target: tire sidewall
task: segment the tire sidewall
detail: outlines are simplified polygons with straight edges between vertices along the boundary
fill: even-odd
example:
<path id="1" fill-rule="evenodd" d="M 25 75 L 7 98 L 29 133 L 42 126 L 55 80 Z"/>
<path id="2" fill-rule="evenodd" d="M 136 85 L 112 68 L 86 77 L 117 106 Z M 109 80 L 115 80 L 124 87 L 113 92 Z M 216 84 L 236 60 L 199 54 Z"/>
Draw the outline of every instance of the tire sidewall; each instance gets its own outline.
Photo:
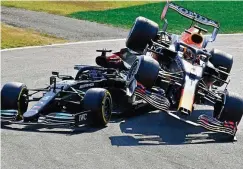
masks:
<path id="1" fill-rule="evenodd" d="M 103 124 L 107 124 L 110 120 L 112 112 L 112 102 L 111 93 L 110 95 L 109 91 L 106 90 L 103 94 L 104 94 L 103 96 L 101 110 L 102 114 L 101 114 L 103 122 L 105 123 Z M 109 110 L 105 110 L 105 105 L 107 101 L 109 104 Z M 110 111 L 108 113 L 108 118 L 104 116 L 106 116 L 106 111 Z"/>
<path id="2" fill-rule="evenodd" d="M 159 30 L 158 24 L 146 18 L 139 16 L 141 17 L 136 18 L 135 22 L 132 27 L 128 35 L 126 42 L 126 47 L 140 54 L 144 52 L 144 50 L 149 43 L 156 38 L 157 34 Z"/>
<path id="3" fill-rule="evenodd" d="M 214 108 L 214 117 L 215 115 L 217 119 L 221 121 L 228 121 L 237 122 L 238 125 L 240 121 L 241 121 L 243 113 L 243 99 L 237 95 L 233 93 L 226 92 L 224 96 L 223 103 L 217 103 Z"/>
<path id="4" fill-rule="evenodd" d="M 9 82 L 4 85 L 1 91 L 1 109 L 9 109 L 18 110 L 18 114 L 21 115 L 27 110 L 28 106 L 28 91 L 27 86 L 24 84 L 16 82 Z M 23 96 L 24 94 L 27 95 L 26 97 L 27 100 L 22 100 L 24 99 Z"/>
<path id="5" fill-rule="evenodd" d="M 91 111 L 92 115 L 93 122 L 93 126 L 105 126 L 109 121 L 111 117 L 112 109 L 112 100 L 111 95 L 108 90 L 101 88 L 92 88 L 87 90 L 83 100 L 83 105 L 84 109 L 89 110 Z M 105 104 L 108 99 L 110 105 L 109 106 L 108 118 L 105 117 L 106 110 L 105 109 Z"/>

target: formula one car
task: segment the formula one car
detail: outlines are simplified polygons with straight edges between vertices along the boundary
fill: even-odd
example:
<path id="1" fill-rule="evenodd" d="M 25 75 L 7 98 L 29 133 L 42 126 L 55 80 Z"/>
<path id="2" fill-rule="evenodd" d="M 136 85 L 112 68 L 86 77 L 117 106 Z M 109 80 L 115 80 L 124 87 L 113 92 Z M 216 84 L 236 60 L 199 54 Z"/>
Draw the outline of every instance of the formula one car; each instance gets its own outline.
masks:
<path id="1" fill-rule="evenodd" d="M 129 66 L 126 62 L 113 62 L 117 69 L 111 68 L 106 68 L 97 66 L 75 65 L 74 68 L 78 70 L 76 77 L 65 75 L 59 75 L 59 72 L 52 72 L 52 76 L 50 78 L 50 85 L 45 88 L 33 89 L 28 89 L 24 84 L 17 82 L 6 83 L 2 88 L 1 93 L 1 124 L 10 123 L 29 125 L 35 124 L 47 126 L 66 126 L 73 127 L 86 124 L 91 124 L 92 126 L 103 127 L 108 123 L 111 117 L 112 113 L 136 113 L 136 110 L 143 108 L 148 104 L 141 99 L 137 99 L 127 96 L 126 91 L 126 79 Z M 102 56 L 98 56 L 96 60 L 98 64 L 108 58 L 113 61 L 119 59 L 119 53 L 114 54 L 109 57 L 106 57 L 106 52 L 112 52 L 105 50 L 98 50 L 98 52 L 102 52 Z M 37 102 L 28 110 L 27 110 L 29 102 Z"/>
<path id="2" fill-rule="evenodd" d="M 229 80 L 227 80 L 233 64 L 233 56 L 217 49 L 213 49 L 209 52 L 206 48 L 208 42 L 213 42 L 216 38 L 220 26 L 219 23 L 175 4 L 171 2 L 167 2 L 160 17 L 164 22 L 162 31 L 159 31 L 158 24 L 144 17 L 138 17 L 135 22 L 130 32 L 126 42 L 127 47 L 140 55 L 130 68 L 128 78 L 129 87 L 131 96 L 135 95 L 145 100 L 157 109 L 165 111 L 172 116 L 196 126 L 200 126 L 212 131 L 226 133 L 230 138 L 234 138 L 243 113 L 243 99 L 235 94 L 228 92 L 227 87 Z M 191 26 L 180 35 L 171 34 L 166 31 L 168 24 L 166 16 L 169 9 L 177 12 L 192 21 Z M 190 121 L 190 116 L 193 112 L 195 104 L 206 104 L 214 106 L 214 111 L 212 117 L 207 115 L 200 115 L 197 122 Z M 207 31 L 204 26 L 213 27 L 212 37 L 204 35 Z"/>

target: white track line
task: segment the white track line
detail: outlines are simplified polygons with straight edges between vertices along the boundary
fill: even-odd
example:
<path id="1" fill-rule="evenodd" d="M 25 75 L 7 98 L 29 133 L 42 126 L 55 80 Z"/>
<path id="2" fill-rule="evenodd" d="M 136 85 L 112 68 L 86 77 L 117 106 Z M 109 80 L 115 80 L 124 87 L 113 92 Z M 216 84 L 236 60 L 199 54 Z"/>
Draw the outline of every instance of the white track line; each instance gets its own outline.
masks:
<path id="1" fill-rule="evenodd" d="M 226 48 L 233 49 L 243 49 L 243 47 L 239 46 L 240 47 L 229 46 L 215 45 L 213 46 L 216 47 L 220 47 L 224 48 L 228 49 Z"/>
<path id="2" fill-rule="evenodd" d="M 218 36 L 243 36 L 243 33 L 236 33 L 234 34 L 218 34 Z"/>
<path id="3" fill-rule="evenodd" d="M 66 46 L 70 45 L 83 44 L 94 43 L 109 42 L 118 41 L 122 41 L 126 40 L 125 38 L 123 39 L 115 39 L 101 40 L 85 41 L 73 42 L 58 44 L 45 45 L 41 46 L 32 46 L 22 47 L 16 48 L 2 49 L 1 52 L 8 51 L 20 50 L 24 49 L 28 49 L 39 48 L 46 47 L 61 46 Z M 243 36 L 243 34 L 242 33 L 239 33 L 235 34 L 219 34 L 219 36 Z"/>
<path id="4" fill-rule="evenodd" d="M 40 48 L 47 47 L 62 46 L 74 45 L 81 44 L 96 43 L 109 42 L 120 41 L 124 41 L 127 39 L 123 38 L 125 39 L 114 39 L 102 40 L 86 41 L 73 42 L 67 43 L 46 45 L 40 46 L 32 46 L 22 47 L 14 48 L 4 49 L 0 51 L 2 52 L 7 51 L 11 51 L 18 50 L 27 49 Z"/>

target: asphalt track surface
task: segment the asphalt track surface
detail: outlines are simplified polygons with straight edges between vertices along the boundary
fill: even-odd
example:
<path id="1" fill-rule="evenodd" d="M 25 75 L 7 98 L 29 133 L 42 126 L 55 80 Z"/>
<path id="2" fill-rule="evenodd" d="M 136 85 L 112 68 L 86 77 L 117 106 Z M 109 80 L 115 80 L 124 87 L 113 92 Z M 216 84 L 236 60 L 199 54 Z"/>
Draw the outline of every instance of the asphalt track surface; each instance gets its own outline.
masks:
<path id="1" fill-rule="evenodd" d="M 27 168 L 48 168 L 52 169 L 61 168 L 122 168 L 126 169 L 139 168 L 164 168 L 168 169 L 173 168 L 217 168 L 221 169 L 228 168 L 240 169 L 243 165 L 243 125 L 241 122 L 237 135 L 238 141 L 233 143 L 231 142 L 225 142 L 223 137 L 216 134 L 209 133 L 199 128 L 195 128 L 163 113 L 155 111 L 138 116 L 126 119 L 120 118 L 114 118 L 107 127 L 99 130 L 90 128 L 80 128 L 73 132 L 67 129 L 38 129 L 31 127 L 21 127 L 17 125 L 12 125 L 8 128 L 1 129 L 1 148 L 2 168 L 6 169 Z M 72 68 L 74 64 L 95 64 L 94 61 L 96 54 L 95 49 L 109 48 L 114 50 L 118 50 L 124 46 L 124 41 L 119 41 L 76 44 L 71 45 L 53 46 L 7 51 L 2 51 L 2 84 L 11 81 L 17 81 L 24 82 L 29 88 L 42 86 L 46 83 L 49 83 L 49 77 L 53 70 L 71 74 L 75 73 Z M 239 36 L 219 36 L 213 46 L 226 51 L 234 55 L 234 62 L 229 90 L 243 95 L 243 55 L 243 35 Z M 198 107 L 194 114 L 198 115 L 202 113 L 210 113 L 210 107 Z"/>
<path id="2" fill-rule="evenodd" d="M 74 41 L 96 40 L 105 39 L 109 39 L 125 37 L 127 36 L 128 30 L 117 28 L 100 24 L 93 22 L 75 19 L 67 17 L 50 14 L 43 12 L 29 11 L 29 10 L 14 8 L 10 8 L 2 6 L 1 9 L 1 22 L 11 25 L 19 27 L 32 29 L 42 33 L 48 34 L 63 38 L 67 40 Z"/>

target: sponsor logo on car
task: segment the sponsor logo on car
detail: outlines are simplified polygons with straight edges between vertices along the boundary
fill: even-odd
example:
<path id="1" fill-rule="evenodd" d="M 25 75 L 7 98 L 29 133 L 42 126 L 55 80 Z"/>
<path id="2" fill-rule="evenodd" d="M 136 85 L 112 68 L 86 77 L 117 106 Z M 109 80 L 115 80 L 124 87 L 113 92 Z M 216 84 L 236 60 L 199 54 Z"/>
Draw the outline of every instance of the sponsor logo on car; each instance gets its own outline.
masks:
<path id="1" fill-rule="evenodd" d="M 40 100 L 47 100 L 52 96 L 45 96 Z"/>
<path id="2" fill-rule="evenodd" d="M 90 83 L 88 84 L 84 84 L 79 86 L 79 89 L 90 87 L 93 87 L 94 85 L 94 83 Z"/>
<path id="3" fill-rule="evenodd" d="M 87 113 L 79 115 L 79 121 L 86 121 L 87 119 Z"/>
<path id="4" fill-rule="evenodd" d="M 198 14 L 194 12 L 188 10 L 180 6 L 173 3 L 169 3 L 169 7 L 172 9 L 176 10 L 177 11 L 181 14 L 185 16 L 195 20 L 202 23 L 203 24 L 210 25 L 216 27 L 220 26 L 218 24 L 218 23 L 205 17 Z"/>

